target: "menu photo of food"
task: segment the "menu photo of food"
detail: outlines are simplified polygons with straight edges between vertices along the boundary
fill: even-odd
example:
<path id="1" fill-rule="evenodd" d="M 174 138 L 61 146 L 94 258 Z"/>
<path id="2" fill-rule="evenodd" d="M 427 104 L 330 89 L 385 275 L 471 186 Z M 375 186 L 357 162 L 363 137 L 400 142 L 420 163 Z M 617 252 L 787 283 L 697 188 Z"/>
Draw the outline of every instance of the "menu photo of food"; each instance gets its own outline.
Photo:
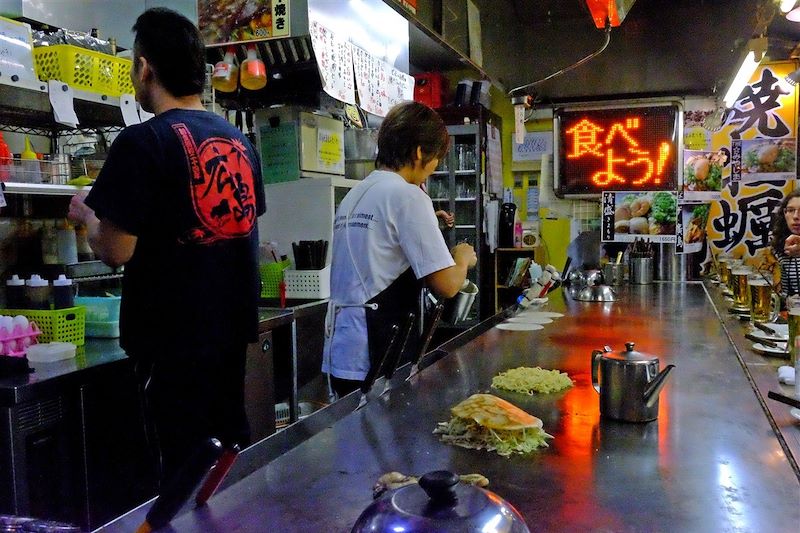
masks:
<path id="1" fill-rule="evenodd" d="M 206 45 L 210 45 L 248 41 L 288 35 L 289 24 L 288 17 L 288 0 L 198 0 L 197 6 L 198 12 L 198 26 Z M 278 14 L 281 19 L 280 23 L 274 19 L 274 8 L 278 8 Z"/>
<path id="2" fill-rule="evenodd" d="M 778 180 L 796 179 L 796 138 L 783 138 L 781 139 L 757 139 L 741 140 L 741 175 L 743 181 Z"/>
<path id="3" fill-rule="evenodd" d="M 708 220 L 710 204 L 700 204 L 696 205 L 685 205 L 681 206 L 681 224 L 679 230 L 683 253 L 693 253 L 701 250 L 706 234 L 706 227 Z"/>
<path id="4" fill-rule="evenodd" d="M 683 182 L 682 183 L 683 199 L 687 201 L 707 201 L 719 199 L 723 183 L 723 177 L 726 172 L 730 161 L 730 153 L 727 147 L 715 151 L 695 150 L 684 150 Z"/>
<path id="5" fill-rule="evenodd" d="M 675 237 L 678 206 L 676 193 L 667 191 L 649 192 L 634 191 L 618 192 L 603 191 L 602 196 L 602 220 L 601 237 L 604 242 L 631 242 L 646 235 L 651 242 L 675 242 Z"/>

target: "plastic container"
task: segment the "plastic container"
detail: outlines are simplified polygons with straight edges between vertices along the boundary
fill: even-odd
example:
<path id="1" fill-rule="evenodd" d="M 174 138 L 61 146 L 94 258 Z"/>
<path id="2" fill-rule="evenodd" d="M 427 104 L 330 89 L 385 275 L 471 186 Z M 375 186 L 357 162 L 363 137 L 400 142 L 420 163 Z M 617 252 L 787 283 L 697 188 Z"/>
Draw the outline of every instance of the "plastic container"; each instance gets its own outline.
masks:
<path id="1" fill-rule="evenodd" d="M 0 317 L 0 346 L 0 355 L 13 356 L 23 356 L 29 347 L 37 343 L 37 338 L 41 333 L 36 323 L 21 315 L 12 316 L 4 316 Z"/>
<path id="2" fill-rule="evenodd" d="M 53 289 L 52 289 L 54 309 L 61 309 L 73 307 L 75 306 L 74 297 L 74 286 L 72 280 L 62 274 L 55 280 L 52 281 Z"/>
<path id="3" fill-rule="evenodd" d="M 448 87 L 447 80 L 440 72 L 429 72 L 415 75 L 414 100 L 424 104 L 434 109 L 442 107 L 447 103 L 447 93 Z"/>
<path id="4" fill-rule="evenodd" d="M 247 46 L 247 57 L 242 63 L 239 70 L 239 77 L 241 86 L 246 89 L 251 90 L 259 90 L 266 86 L 267 82 L 266 68 L 264 62 L 258 57 L 256 47 L 253 43 Z"/>
<path id="5" fill-rule="evenodd" d="M 229 93 L 235 92 L 238 86 L 239 75 L 238 74 L 238 67 L 234 64 L 235 50 L 234 46 L 229 46 L 226 50 L 223 60 L 216 63 L 212 72 L 211 82 L 214 89 L 220 92 Z"/>
<path id="6" fill-rule="evenodd" d="M 286 298 L 313 299 L 324 299 L 330 297 L 330 265 L 320 270 L 292 270 L 288 269 L 284 271 L 284 280 L 286 284 Z"/>
<path id="7" fill-rule="evenodd" d="M 46 310 L 50 309 L 50 296 L 51 290 L 48 280 L 43 279 L 40 275 L 34 274 L 26 282 L 25 299 L 26 303 L 25 307 L 32 309 Z"/>
<path id="8" fill-rule="evenodd" d="M 79 296 L 74 298 L 75 305 L 84 307 L 87 325 L 90 322 L 113 322 L 119 320 L 121 297 L 117 296 L 83 297 Z"/>
<path id="9" fill-rule="evenodd" d="M 17 172 L 17 181 L 28 183 L 42 183 L 41 165 L 36 153 L 33 149 L 30 138 L 25 136 L 25 148 L 20 155 L 21 165 Z"/>
<path id="10" fill-rule="evenodd" d="M 60 264 L 73 264 L 78 262 L 77 239 L 75 228 L 66 219 L 59 222 L 57 233 L 57 247 L 58 259 Z"/>
<path id="11" fill-rule="evenodd" d="M 119 321 L 107 321 L 93 322 L 87 321 L 85 325 L 85 334 L 87 337 L 98 338 L 117 338 L 120 336 Z"/>
<path id="12" fill-rule="evenodd" d="M 261 282 L 261 298 L 278 298 L 280 294 L 279 286 L 284 277 L 284 271 L 290 266 L 291 262 L 287 259 L 280 262 L 274 263 L 263 263 L 259 265 L 259 270 Z"/>
<path id="13" fill-rule="evenodd" d="M 21 279 L 17 274 L 15 274 L 6 281 L 6 302 L 8 307 L 15 308 L 23 308 L 26 304 L 26 299 L 25 280 Z"/>
<path id="14" fill-rule="evenodd" d="M 67 359 L 74 358 L 76 354 L 76 346 L 68 342 L 54 342 L 29 346 L 27 352 L 27 357 L 30 362 L 53 362 Z"/>
<path id="15" fill-rule="evenodd" d="M 35 70 L 39 79 L 43 81 L 54 79 L 66 83 L 74 88 L 111 96 L 118 96 L 124 93 L 134 93 L 130 73 L 132 64 L 131 60 L 110 55 L 71 45 L 64 44 L 33 48 Z"/>

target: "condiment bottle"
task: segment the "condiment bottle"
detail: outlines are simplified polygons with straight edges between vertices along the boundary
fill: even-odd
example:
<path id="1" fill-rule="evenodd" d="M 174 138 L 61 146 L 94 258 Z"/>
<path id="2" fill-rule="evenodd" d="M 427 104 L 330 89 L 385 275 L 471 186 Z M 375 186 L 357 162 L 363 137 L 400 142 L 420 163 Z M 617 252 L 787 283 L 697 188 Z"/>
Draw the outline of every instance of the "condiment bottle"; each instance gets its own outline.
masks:
<path id="1" fill-rule="evenodd" d="M 216 63 L 212 72 L 212 87 L 219 92 L 231 93 L 236 91 L 238 83 L 238 67 L 234 64 L 235 52 L 235 48 L 229 45 L 226 50 L 223 60 Z"/>
<path id="2" fill-rule="evenodd" d="M 57 279 L 53 281 L 53 295 L 54 309 L 61 309 L 74 307 L 74 300 L 73 283 L 72 279 L 66 278 L 65 274 L 60 274 Z"/>
<path id="3" fill-rule="evenodd" d="M 18 176 L 18 181 L 30 183 L 41 183 L 42 179 L 40 162 L 36 153 L 33 149 L 30 138 L 26 136 L 25 139 L 25 148 L 20 155 L 21 163 L 21 169 L 22 177 Z"/>
<path id="4" fill-rule="evenodd" d="M 0 132 L 0 181 L 4 182 L 10 180 L 13 167 L 12 153 L 9 148 L 3 137 L 2 132 Z"/>
<path id="5" fill-rule="evenodd" d="M 6 306 L 10 309 L 24 309 L 26 301 L 25 281 L 15 274 L 6 281 Z"/>
<path id="6" fill-rule="evenodd" d="M 76 228 L 76 233 L 77 255 L 79 262 L 87 261 L 91 261 L 95 259 L 95 255 L 88 242 L 88 228 L 84 225 L 78 225 Z"/>
<path id="7" fill-rule="evenodd" d="M 74 227 L 65 219 L 59 222 L 57 236 L 58 258 L 60 264 L 72 264 L 78 262 L 77 247 L 77 239 Z"/>
<path id="8" fill-rule="evenodd" d="M 247 46 L 247 58 L 242 62 L 239 73 L 241 86 L 249 90 L 258 90 L 264 87 L 267 83 L 266 68 L 262 60 L 258 57 L 256 47 L 253 43 Z"/>
<path id="9" fill-rule="evenodd" d="M 26 308 L 33 309 L 37 309 L 50 310 L 50 289 L 49 282 L 37 274 L 33 274 L 26 282 Z"/>
<path id="10" fill-rule="evenodd" d="M 59 263 L 58 250 L 58 240 L 54 221 L 50 220 L 44 221 L 41 233 L 42 261 L 45 264 L 55 265 Z"/>

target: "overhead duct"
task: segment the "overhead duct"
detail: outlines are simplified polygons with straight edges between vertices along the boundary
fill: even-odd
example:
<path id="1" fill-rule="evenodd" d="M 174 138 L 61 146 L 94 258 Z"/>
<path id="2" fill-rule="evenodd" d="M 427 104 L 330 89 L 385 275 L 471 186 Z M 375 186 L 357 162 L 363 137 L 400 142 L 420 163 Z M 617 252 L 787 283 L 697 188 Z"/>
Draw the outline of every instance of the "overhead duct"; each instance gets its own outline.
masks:
<path id="1" fill-rule="evenodd" d="M 618 27 L 622 22 L 632 7 L 636 0 L 586 0 L 586 3 L 596 27 L 602 29 L 606 27 L 607 23 L 612 27 Z"/>

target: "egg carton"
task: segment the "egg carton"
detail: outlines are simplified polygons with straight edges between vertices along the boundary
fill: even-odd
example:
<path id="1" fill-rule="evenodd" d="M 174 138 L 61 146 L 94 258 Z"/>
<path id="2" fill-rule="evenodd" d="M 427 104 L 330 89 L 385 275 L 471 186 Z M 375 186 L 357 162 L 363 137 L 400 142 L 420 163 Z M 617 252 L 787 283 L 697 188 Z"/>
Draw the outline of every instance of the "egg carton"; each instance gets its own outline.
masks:
<path id="1" fill-rule="evenodd" d="M 14 322 L 9 329 L 6 325 L 0 326 L 0 355 L 13 356 L 23 356 L 27 351 L 28 347 L 38 343 L 37 338 L 42 332 L 34 321 L 19 321 L 14 317 Z"/>

